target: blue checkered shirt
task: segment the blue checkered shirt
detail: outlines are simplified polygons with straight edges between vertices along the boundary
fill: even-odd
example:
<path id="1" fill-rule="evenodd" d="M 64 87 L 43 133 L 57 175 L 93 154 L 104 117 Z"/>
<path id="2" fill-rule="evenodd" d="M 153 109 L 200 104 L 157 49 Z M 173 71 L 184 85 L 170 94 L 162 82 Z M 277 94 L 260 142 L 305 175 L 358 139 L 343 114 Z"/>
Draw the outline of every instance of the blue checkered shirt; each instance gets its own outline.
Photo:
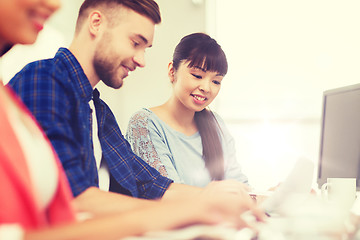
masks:
<path id="1" fill-rule="evenodd" d="M 113 114 L 108 106 L 100 99 L 98 90 L 93 90 L 83 70 L 75 57 L 68 49 L 60 48 L 54 58 L 33 62 L 24 67 L 8 84 L 20 97 L 34 115 L 44 130 L 54 147 L 63 165 L 75 197 L 91 186 L 98 186 L 98 174 L 93 150 L 92 137 L 92 116 L 89 101 L 94 98 L 98 127 L 98 134 L 103 154 L 102 159 L 107 162 L 111 177 L 110 190 L 115 189 L 114 191 L 141 198 L 154 199 L 161 197 L 172 181 L 162 176 L 154 169 L 133 153 L 130 146 L 123 136 Z"/>

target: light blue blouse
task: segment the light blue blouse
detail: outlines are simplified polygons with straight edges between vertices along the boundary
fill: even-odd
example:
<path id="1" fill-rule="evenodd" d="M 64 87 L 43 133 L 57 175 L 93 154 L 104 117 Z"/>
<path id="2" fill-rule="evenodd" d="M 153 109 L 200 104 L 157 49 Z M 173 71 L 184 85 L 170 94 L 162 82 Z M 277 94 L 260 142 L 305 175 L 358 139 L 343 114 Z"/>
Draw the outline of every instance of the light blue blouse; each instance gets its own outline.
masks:
<path id="1" fill-rule="evenodd" d="M 201 187 L 206 186 L 211 180 L 209 173 L 205 166 L 205 163 L 202 157 L 202 144 L 200 135 L 198 132 L 191 136 L 187 136 L 180 132 L 174 130 L 159 118 L 151 110 L 144 108 L 133 115 L 129 122 L 126 137 L 134 152 L 163 175 L 171 179 L 175 182 Z M 225 171 L 225 179 L 234 179 L 244 183 L 248 183 L 247 177 L 242 173 L 240 165 L 236 158 L 234 140 L 227 129 L 223 120 L 215 112 L 215 116 L 221 129 L 221 138 L 224 155 Z"/>

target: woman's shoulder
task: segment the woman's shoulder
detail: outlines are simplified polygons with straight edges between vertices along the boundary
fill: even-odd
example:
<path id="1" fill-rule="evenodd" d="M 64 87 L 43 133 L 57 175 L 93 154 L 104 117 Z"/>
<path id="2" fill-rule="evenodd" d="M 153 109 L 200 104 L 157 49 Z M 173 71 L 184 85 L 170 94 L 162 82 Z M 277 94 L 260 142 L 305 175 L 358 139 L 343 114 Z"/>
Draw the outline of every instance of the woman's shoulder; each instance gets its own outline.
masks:
<path id="1" fill-rule="evenodd" d="M 134 118 L 148 116 L 152 113 L 150 109 L 146 108 L 141 108 L 141 109 L 137 111 L 132 114 L 131 119 Z"/>
<path id="2" fill-rule="evenodd" d="M 139 123 L 146 123 L 153 113 L 147 108 L 143 108 L 139 110 L 132 114 L 129 121 L 129 125 L 137 125 Z"/>
<path id="3" fill-rule="evenodd" d="M 155 125 L 162 124 L 162 122 L 159 118 L 152 110 L 153 109 L 146 108 L 142 108 L 134 113 L 130 118 L 129 122 L 129 126 L 139 125 L 146 126 L 153 124 Z"/>

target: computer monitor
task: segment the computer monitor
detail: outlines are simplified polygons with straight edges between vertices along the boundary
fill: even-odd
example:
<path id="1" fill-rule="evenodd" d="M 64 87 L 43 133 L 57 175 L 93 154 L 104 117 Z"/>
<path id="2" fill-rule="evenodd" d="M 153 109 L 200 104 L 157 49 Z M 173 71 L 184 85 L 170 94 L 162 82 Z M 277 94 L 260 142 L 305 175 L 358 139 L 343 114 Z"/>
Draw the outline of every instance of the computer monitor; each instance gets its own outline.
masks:
<path id="1" fill-rule="evenodd" d="M 342 177 L 355 178 L 357 179 L 357 190 L 360 190 L 360 84 L 359 84 L 328 90 L 323 93 L 323 107 L 321 127 L 320 153 L 318 169 L 318 177 L 317 181 L 319 187 L 326 182 L 328 178 Z"/>

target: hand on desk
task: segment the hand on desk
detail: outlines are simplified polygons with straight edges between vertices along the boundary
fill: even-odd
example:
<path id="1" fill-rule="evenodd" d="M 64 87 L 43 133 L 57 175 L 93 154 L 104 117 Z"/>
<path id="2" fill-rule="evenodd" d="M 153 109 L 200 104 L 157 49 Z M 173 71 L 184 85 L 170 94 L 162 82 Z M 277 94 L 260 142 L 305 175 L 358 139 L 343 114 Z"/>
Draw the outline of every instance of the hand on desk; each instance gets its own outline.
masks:
<path id="1" fill-rule="evenodd" d="M 263 221 L 266 217 L 264 213 L 254 202 L 250 197 L 248 193 L 248 186 L 235 180 L 225 180 L 221 181 L 214 181 L 207 185 L 206 187 L 202 188 L 176 183 L 172 183 L 167 190 L 161 200 L 167 202 L 177 201 L 192 202 L 188 206 L 194 214 L 191 215 L 195 218 L 192 224 L 196 223 L 205 224 L 230 223 L 234 227 L 240 228 L 245 226 L 249 227 L 249 225 L 242 219 L 241 214 L 248 211 L 254 215 L 257 221 Z"/>
<path id="2" fill-rule="evenodd" d="M 238 228 L 245 227 L 251 227 L 248 222 L 244 220 L 241 216 L 244 212 L 248 212 L 252 214 L 257 221 L 262 221 L 266 218 L 265 214 L 256 204 L 252 199 L 248 193 L 250 189 L 247 185 L 234 180 L 225 180 L 221 181 L 214 181 L 205 187 L 202 195 L 214 201 L 214 207 L 215 211 L 218 211 L 219 216 L 232 223 Z"/>
<path id="3" fill-rule="evenodd" d="M 259 205 L 260 205 L 276 191 L 281 187 L 282 183 L 282 181 L 275 186 L 271 187 L 266 191 L 250 191 L 249 193 L 252 199 Z M 309 192 L 310 194 L 315 195 L 317 194 L 316 190 L 312 188 Z"/>

